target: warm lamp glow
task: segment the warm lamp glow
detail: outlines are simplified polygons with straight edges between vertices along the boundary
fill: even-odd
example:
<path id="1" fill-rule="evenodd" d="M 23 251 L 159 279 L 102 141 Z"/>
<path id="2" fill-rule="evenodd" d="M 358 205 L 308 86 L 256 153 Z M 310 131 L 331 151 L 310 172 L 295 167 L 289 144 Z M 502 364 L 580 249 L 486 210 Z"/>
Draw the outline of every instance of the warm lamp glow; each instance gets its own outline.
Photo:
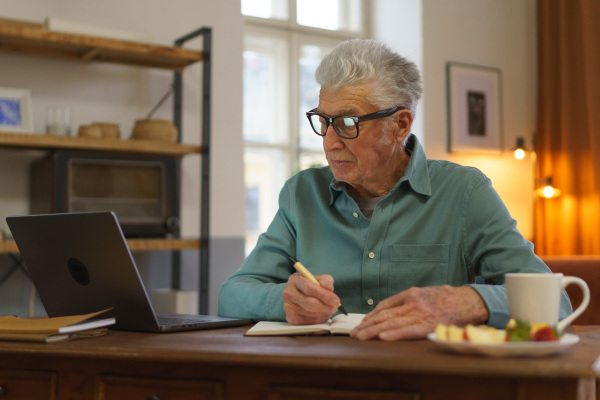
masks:
<path id="1" fill-rule="evenodd" d="M 514 155 L 517 160 L 523 160 L 525 157 L 527 149 L 526 149 L 524 144 L 524 140 L 522 137 L 518 137 L 516 142 L 516 146 L 514 149 Z"/>
<path id="2" fill-rule="evenodd" d="M 544 186 L 537 189 L 536 192 L 539 197 L 547 198 L 547 199 L 559 197 L 561 194 L 561 190 L 552 186 L 552 178 L 548 176 L 545 180 L 545 184 Z"/>
<path id="3" fill-rule="evenodd" d="M 555 188 L 551 186 L 547 186 L 543 188 L 543 194 L 545 198 L 549 198 L 558 197 L 560 194 L 560 190 Z"/>
<path id="4" fill-rule="evenodd" d="M 524 159 L 525 155 L 525 151 L 523 149 L 519 148 L 514 151 L 514 155 L 516 159 L 520 160 Z"/>

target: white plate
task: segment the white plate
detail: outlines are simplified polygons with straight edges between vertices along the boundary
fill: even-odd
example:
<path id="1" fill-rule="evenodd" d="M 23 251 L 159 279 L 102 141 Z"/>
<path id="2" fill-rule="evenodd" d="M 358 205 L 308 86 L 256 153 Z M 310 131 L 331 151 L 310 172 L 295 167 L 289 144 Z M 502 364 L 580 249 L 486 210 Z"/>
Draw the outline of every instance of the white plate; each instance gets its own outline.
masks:
<path id="1" fill-rule="evenodd" d="M 426 337 L 440 346 L 458 353 L 487 355 L 488 356 L 545 356 L 560 353 L 579 342 L 579 337 L 575 335 L 566 333 L 557 341 L 523 342 L 510 342 L 495 344 L 479 344 L 466 341 L 460 342 L 454 342 L 437 339 L 435 333 L 431 333 Z"/>

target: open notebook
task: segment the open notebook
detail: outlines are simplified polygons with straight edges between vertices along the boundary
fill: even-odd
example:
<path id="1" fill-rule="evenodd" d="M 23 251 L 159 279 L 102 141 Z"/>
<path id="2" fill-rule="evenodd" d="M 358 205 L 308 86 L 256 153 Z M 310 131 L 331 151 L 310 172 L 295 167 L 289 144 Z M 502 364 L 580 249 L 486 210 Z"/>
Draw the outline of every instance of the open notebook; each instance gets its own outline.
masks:
<path id="1" fill-rule="evenodd" d="M 352 330 L 361 322 L 365 314 L 350 313 L 349 315 L 339 314 L 327 322 L 322 324 L 308 325 L 295 325 L 285 322 L 261 321 L 248 330 L 245 335 L 250 336 L 281 336 L 304 335 L 321 335 L 325 334 L 344 335 L 349 335 Z"/>

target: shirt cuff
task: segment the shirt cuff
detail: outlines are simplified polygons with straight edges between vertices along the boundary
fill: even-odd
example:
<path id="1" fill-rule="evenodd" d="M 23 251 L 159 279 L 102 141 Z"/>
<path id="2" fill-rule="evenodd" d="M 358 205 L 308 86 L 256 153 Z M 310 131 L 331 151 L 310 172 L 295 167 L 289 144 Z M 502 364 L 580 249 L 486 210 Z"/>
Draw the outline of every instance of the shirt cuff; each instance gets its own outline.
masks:
<path id="1" fill-rule="evenodd" d="M 266 319 L 270 321 L 286 321 L 285 311 L 284 311 L 282 294 L 286 284 L 277 284 L 273 290 L 269 294 L 265 302 L 265 311 Z"/>
<path id="2" fill-rule="evenodd" d="M 471 284 L 469 286 L 476 290 L 484 302 L 489 312 L 489 318 L 486 325 L 501 329 L 505 328 L 509 320 L 510 316 L 509 317 L 508 302 L 505 287 L 501 285 Z"/>

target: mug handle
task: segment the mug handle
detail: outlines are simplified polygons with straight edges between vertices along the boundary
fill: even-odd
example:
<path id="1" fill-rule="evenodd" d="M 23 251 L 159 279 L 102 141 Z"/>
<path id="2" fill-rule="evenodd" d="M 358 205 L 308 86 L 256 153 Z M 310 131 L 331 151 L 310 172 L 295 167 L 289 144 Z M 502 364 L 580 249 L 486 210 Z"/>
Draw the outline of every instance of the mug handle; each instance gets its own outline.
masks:
<path id="1" fill-rule="evenodd" d="M 560 333 L 575 319 L 583 313 L 589 304 L 590 298 L 590 293 L 589 288 L 587 284 L 583 279 L 576 277 L 571 276 L 567 276 L 562 278 L 562 289 L 564 290 L 567 286 L 571 284 L 575 284 L 581 288 L 583 293 L 583 298 L 582 302 L 577 309 L 574 310 L 571 314 L 560 321 L 557 325 L 557 331 Z"/>

